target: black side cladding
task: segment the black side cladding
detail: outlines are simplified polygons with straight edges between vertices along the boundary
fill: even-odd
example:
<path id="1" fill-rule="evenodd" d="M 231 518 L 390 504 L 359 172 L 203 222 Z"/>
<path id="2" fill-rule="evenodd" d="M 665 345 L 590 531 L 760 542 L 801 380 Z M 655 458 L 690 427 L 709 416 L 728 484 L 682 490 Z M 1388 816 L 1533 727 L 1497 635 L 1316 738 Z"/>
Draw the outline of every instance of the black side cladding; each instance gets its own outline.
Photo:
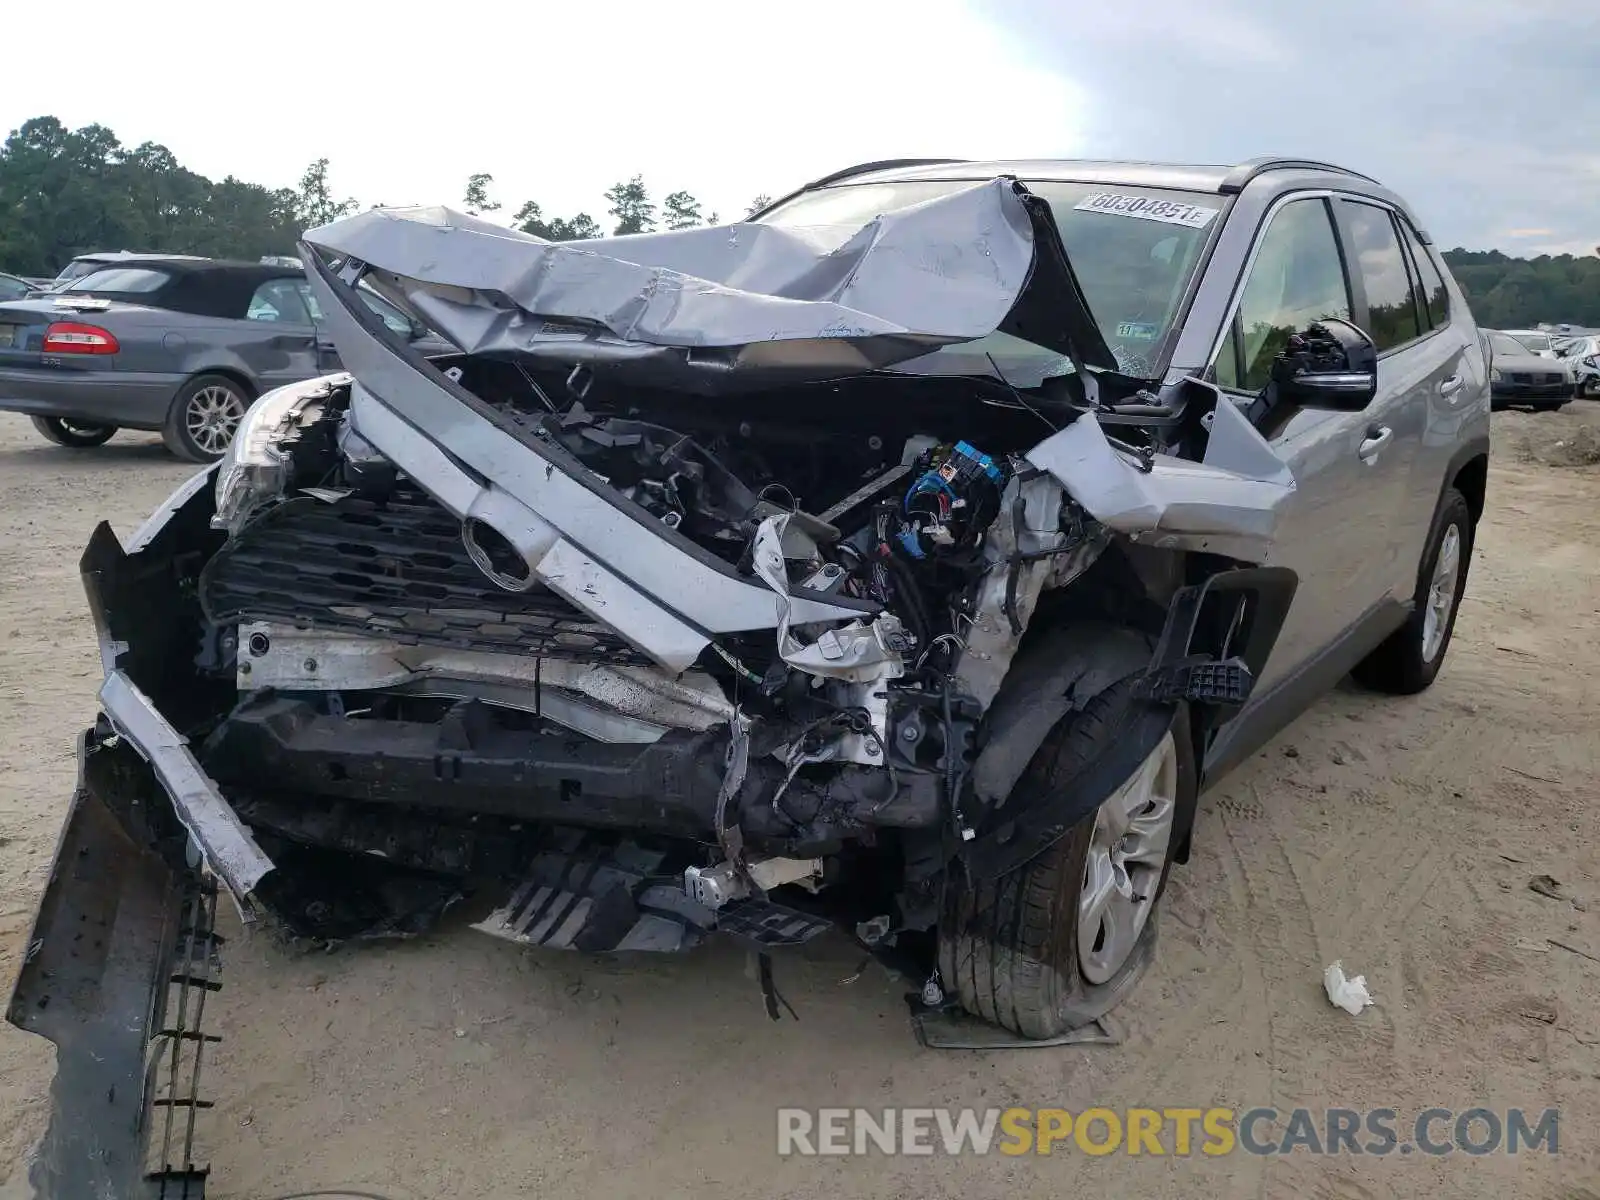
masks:
<path id="1" fill-rule="evenodd" d="M 974 879 L 993 879 L 1019 867 L 1048 848 L 1093 811 L 1138 768 L 1172 726 L 1180 703 L 1188 703 L 1202 738 L 1210 736 L 1244 704 L 1278 637 L 1298 580 L 1292 571 L 1283 568 L 1249 568 L 1222 571 L 1175 593 L 1150 662 L 1141 671 L 1131 700 L 1112 716 L 1122 727 L 1103 752 L 1083 767 L 1071 784 L 1046 802 L 1015 813 L 1001 803 L 984 814 L 975 839 L 963 844 L 961 858 Z M 1188 838 L 1193 811 L 1181 814 L 1173 836 L 1180 845 Z"/>

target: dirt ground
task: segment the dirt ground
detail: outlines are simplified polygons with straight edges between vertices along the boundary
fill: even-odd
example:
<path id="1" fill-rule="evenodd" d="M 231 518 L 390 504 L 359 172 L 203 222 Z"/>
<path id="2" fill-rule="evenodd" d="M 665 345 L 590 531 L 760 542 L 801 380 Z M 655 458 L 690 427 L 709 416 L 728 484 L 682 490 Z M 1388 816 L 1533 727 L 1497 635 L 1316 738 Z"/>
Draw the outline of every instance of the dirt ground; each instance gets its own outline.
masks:
<path id="1" fill-rule="evenodd" d="M 255 1200 L 343 1184 L 400 1200 L 560 1195 L 874 1197 L 1192 1196 L 1600 1198 L 1600 739 L 1600 468 L 1549 465 L 1551 446 L 1600 432 L 1600 403 L 1576 403 L 1557 415 L 1500 414 L 1489 502 L 1449 663 L 1430 693 L 1397 701 L 1341 687 L 1201 802 L 1194 862 L 1176 873 L 1164 914 L 1159 962 L 1121 1014 L 1130 1034 L 1125 1046 L 980 1053 L 919 1051 L 906 1024 L 901 984 L 859 964 L 848 944 L 828 940 L 778 967 L 799 1022 L 769 1023 L 739 954 L 714 945 L 683 959 L 605 962 L 521 948 L 456 927 L 413 943 L 292 957 L 263 938 L 233 940 L 220 994 L 222 1043 L 208 1072 L 215 1196 Z M 150 435 L 127 435 L 86 454 L 47 446 L 20 417 L 0 420 L 0 877 L 0 980 L 12 980 L 73 780 L 72 735 L 90 721 L 100 670 L 76 572 L 79 549 L 102 516 L 125 535 L 187 474 Z M 775 1107 L 850 1105 L 1393 1107 L 1406 1117 L 1428 1106 L 1561 1109 L 1559 1155 L 1157 1158 L 1121 1156 L 778 1159 Z M 20 1194 L 21 1163 L 44 1124 L 51 1049 L 7 1026 L 0 1033 L 0 1195 Z M 1355 1019 L 1326 1003 L 1320 976 L 1334 958 L 1366 976 L 1378 1005 Z M 1560 900 L 1529 890 L 1532 875 L 1561 880 Z"/>

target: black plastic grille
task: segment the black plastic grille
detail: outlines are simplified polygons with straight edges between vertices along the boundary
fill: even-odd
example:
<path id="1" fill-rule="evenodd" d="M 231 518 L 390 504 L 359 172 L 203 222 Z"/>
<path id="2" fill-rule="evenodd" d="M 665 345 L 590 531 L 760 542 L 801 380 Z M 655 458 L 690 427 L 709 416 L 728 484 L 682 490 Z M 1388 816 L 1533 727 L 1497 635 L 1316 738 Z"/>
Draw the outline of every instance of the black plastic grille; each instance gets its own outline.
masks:
<path id="1" fill-rule="evenodd" d="M 472 562 L 462 542 L 459 521 L 420 490 L 397 490 L 381 501 L 351 495 L 331 504 L 308 497 L 294 498 L 259 517 L 225 545 L 205 567 L 200 585 L 207 617 L 219 624 L 256 620 L 284 620 L 303 627 L 379 635 L 403 642 L 564 658 L 643 664 L 649 662 L 607 627 L 595 623 L 565 600 L 538 585 L 526 593 L 498 589 Z"/>

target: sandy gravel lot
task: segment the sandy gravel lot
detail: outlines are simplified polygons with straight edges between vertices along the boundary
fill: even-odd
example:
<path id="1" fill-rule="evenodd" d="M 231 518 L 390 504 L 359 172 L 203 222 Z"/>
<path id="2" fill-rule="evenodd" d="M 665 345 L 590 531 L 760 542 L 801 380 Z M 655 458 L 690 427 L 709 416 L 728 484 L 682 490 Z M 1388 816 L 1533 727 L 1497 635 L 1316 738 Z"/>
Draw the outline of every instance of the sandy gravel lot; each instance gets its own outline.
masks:
<path id="1" fill-rule="evenodd" d="M 1201 803 L 1194 862 L 1176 875 L 1165 911 L 1159 963 L 1123 1013 L 1130 1037 L 1124 1047 L 979 1054 L 920 1052 L 904 1020 L 900 985 L 875 968 L 846 984 L 858 965 L 848 945 L 829 940 L 779 967 L 800 1022 L 768 1023 L 738 953 L 714 946 L 683 960 L 607 963 L 532 951 L 454 928 L 412 944 L 293 957 L 260 938 L 233 942 L 220 995 L 223 1042 L 208 1077 L 218 1102 L 208 1134 L 218 1198 L 258 1200 L 343 1184 L 401 1200 L 558 1195 L 876 1197 L 1195 1196 L 1600 1198 L 1600 965 L 1550 941 L 1600 954 L 1600 470 L 1531 463 L 1520 451 L 1600 431 L 1600 404 L 1576 404 L 1556 415 L 1499 417 L 1488 512 L 1449 664 L 1429 694 L 1400 701 L 1340 688 Z M 79 454 L 44 444 L 21 418 L 0 418 L 0 979 L 9 990 L 73 780 L 72 734 L 90 720 L 99 669 L 76 572 L 79 550 L 101 516 L 126 535 L 186 473 L 150 435 L 123 435 L 101 450 Z M 1059 1153 L 1048 1158 L 778 1160 L 773 1109 L 780 1105 L 1322 1106 L 1561 1108 L 1561 1154 L 1180 1159 Z M 0 1029 L 0 1181 L 0 1195 L 20 1195 L 21 1163 L 42 1126 L 52 1053 L 45 1042 Z M 1357 1020 L 1329 1007 L 1320 990 L 1321 968 L 1336 957 L 1366 976 L 1379 1004 Z M 1547 899 L 1526 886 L 1536 873 L 1557 877 L 1569 899 Z"/>

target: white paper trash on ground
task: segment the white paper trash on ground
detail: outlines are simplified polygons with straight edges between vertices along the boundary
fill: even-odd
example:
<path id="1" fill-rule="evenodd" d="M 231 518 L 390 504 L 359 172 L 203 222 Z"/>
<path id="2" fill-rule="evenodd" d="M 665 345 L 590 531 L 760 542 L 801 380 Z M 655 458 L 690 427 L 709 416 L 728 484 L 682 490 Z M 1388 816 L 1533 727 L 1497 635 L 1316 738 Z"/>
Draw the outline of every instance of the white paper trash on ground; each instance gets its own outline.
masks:
<path id="1" fill-rule="evenodd" d="M 1324 986 L 1330 1002 L 1353 1015 L 1359 1015 L 1365 1007 L 1372 1005 L 1374 1001 L 1368 990 L 1363 976 L 1346 977 L 1341 962 L 1336 961 L 1324 970 Z"/>

